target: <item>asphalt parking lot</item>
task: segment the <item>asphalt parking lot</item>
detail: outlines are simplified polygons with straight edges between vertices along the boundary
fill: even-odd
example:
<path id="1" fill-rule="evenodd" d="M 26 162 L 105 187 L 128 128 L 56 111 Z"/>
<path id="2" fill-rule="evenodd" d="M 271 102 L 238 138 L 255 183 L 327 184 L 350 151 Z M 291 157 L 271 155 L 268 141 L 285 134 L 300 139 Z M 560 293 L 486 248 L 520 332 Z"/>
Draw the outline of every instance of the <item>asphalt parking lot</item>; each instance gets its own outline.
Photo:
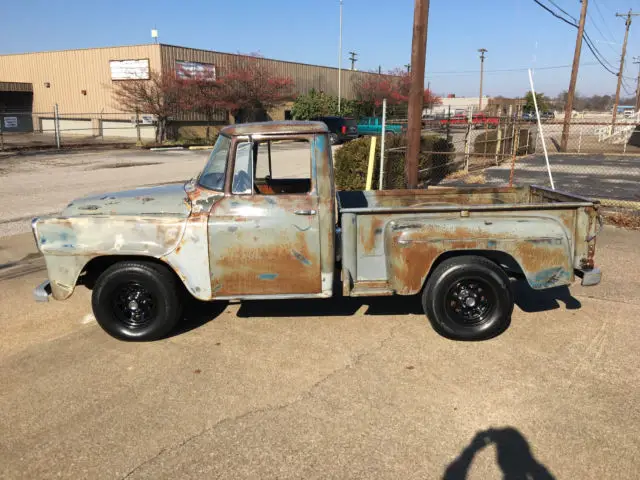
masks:
<path id="1" fill-rule="evenodd" d="M 81 287 L 68 302 L 31 303 L 31 290 L 44 276 L 42 261 L 31 251 L 22 262 L 0 269 L 0 325 L 4 333 L 0 349 L 0 461 L 2 478 L 438 478 L 633 479 L 639 470 L 640 383 L 638 321 L 640 315 L 638 233 L 606 228 L 599 242 L 597 258 L 604 271 L 604 281 L 598 287 L 562 289 L 540 294 L 516 285 L 518 304 L 509 329 L 496 339 L 477 343 L 449 341 L 432 332 L 415 299 L 283 301 L 191 306 L 179 331 L 166 340 L 149 343 L 123 343 L 104 334 L 90 314 L 89 291 Z M 28 234 L 1 240 L 0 251 L 6 252 L 28 244 Z"/>

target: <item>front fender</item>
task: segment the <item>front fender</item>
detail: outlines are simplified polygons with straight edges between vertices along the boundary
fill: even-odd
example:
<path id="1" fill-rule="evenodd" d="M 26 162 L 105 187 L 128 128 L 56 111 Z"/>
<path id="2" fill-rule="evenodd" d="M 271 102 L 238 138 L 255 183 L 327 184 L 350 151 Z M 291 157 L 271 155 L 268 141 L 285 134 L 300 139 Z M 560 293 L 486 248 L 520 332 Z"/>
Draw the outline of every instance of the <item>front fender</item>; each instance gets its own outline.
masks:
<path id="1" fill-rule="evenodd" d="M 573 279 L 573 262 L 570 237 L 566 227 L 553 217 L 533 216 L 490 216 L 473 218 L 416 218 L 390 222 L 385 228 L 385 246 L 389 284 L 397 294 L 407 295 L 419 293 L 436 259 L 446 252 L 472 250 L 503 252 L 509 255 L 517 262 L 531 287 L 535 289 L 542 289 L 569 284 Z"/>
<path id="2" fill-rule="evenodd" d="M 183 217 L 156 215 L 143 217 L 139 216 L 99 216 L 94 215 L 71 217 L 44 217 L 33 221 L 32 226 L 37 246 L 44 256 L 51 285 L 53 297 L 58 300 L 66 299 L 72 294 L 80 274 L 90 260 L 98 256 L 126 255 L 147 256 L 157 258 L 165 257 L 175 250 L 184 234 L 187 219 Z"/>

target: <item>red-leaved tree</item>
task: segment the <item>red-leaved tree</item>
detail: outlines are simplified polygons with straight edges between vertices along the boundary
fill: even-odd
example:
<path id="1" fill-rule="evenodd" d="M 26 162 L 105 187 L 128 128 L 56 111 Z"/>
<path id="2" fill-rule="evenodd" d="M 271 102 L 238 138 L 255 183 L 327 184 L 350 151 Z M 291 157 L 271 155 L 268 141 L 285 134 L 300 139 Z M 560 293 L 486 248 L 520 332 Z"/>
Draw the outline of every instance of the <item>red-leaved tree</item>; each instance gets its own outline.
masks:
<path id="1" fill-rule="evenodd" d="M 294 83 L 291 77 L 280 76 L 275 73 L 262 58 L 257 55 L 253 54 L 245 56 L 237 56 L 228 70 L 223 72 L 218 81 L 220 88 L 220 104 L 234 116 L 237 122 L 246 122 L 264 119 L 266 112 L 275 108 L 294 98 Z"/>
<path id="2" fill-rule="evenodd" d="M 208 141 L 210 138 L 210 126 L 224 107 L 224 103 L 222 99 L 222 87 L 214 69 L 205 69 L 207 70 L 197 72 L 182 70 L 176 72 L 182 93 L 179 99 L 180 109 L 184 111 L 192 111 L 205 117 L 206 123 L 206 129 L 205 136 Z"/>
<path id="3" fill-rule="evenodd" d="M 387 98 L 387 104 L 391 106 L 398 105 L 406 105 L 408 102 L 411 83 L 411 74 L 401 69 L 395 69 L 383 74 L 377 74 L 377 72 L 370 72 L 370 74 L 361 76 L 354 84 L 355 95 L 358 100 L 368 105 L 374 116 L 377 110 L 383 104 L 383 99 Z M 429 89 L 425 89 L 423 101 L 424 105 L 436 105 L 441 103 L 441 99 L 433 94 Z"/>
<path id="4" fill-rule="evenodd" d="M 167 125 L 170 119 L 176 116 L 181 105 L 180 98 L 183 93 L 183 89 L 174 72 L 166 72 L 161 74 L 151 70 L 148 80 L 124 80 L 113 83 L 113 97 L 119 108 L 123 111 L 154 115 L 156 120 L 156 142 L 163 142 L 167 136 Z"/>

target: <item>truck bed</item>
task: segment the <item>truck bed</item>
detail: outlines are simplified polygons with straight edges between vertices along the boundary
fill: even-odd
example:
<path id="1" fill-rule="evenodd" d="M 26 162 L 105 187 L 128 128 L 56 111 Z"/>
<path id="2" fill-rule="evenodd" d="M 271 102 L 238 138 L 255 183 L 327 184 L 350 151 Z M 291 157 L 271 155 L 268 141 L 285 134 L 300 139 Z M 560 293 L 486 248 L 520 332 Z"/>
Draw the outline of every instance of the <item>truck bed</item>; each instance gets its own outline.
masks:
<path id="1" fill-rule="evenodd" d="M 486 254 L 505 253 L 516 260 L 533 288 L 546 288 L 571 283 L 575 269 L 588 268 L 592 263 L 597 214 L 597 202 L 578 196 L 535 186 L 525 187 L 432 187 L 421 190 L 373 191 L 347 191 L 337 193 L 340 216 L 344 295 L 369 295 L 414 294 L 419 292 L 430 267 L 441 255 L 460 250 L 482 251 Z"/>
<path id="2" fill-rule="evenodd" d="M 445 211 L 467 209 L 472 210 L 503 209 L 526 208 L 559 208 L 550 204 L 562 203 L 563 207 L 570 205 L 575 206 L 582 206 L 593 205 L 593 201 L 586 198 L 537 186 L 515 187 L 441 187 L 437 186 L 418 190 L 353 191 L 346 191 L 338 192 L 338 205 L 341 212 L 361 213 L 379 211 Z"/>

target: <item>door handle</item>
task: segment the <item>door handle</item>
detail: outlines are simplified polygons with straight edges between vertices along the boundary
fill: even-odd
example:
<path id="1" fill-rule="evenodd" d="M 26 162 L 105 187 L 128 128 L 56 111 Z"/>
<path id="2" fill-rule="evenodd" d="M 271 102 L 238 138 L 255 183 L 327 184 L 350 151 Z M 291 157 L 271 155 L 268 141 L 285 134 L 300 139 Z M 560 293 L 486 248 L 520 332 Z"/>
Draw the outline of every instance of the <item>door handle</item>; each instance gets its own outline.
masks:
<path id="1" fill-rule="evenodd" d="M 317 211 L 315 209 L 311 209 L 309 210 L 298 210 L 294 211 L 294 214 L 299 215 L 308 215 L 306 216 L 312 215 L 316 215 Z"/>

